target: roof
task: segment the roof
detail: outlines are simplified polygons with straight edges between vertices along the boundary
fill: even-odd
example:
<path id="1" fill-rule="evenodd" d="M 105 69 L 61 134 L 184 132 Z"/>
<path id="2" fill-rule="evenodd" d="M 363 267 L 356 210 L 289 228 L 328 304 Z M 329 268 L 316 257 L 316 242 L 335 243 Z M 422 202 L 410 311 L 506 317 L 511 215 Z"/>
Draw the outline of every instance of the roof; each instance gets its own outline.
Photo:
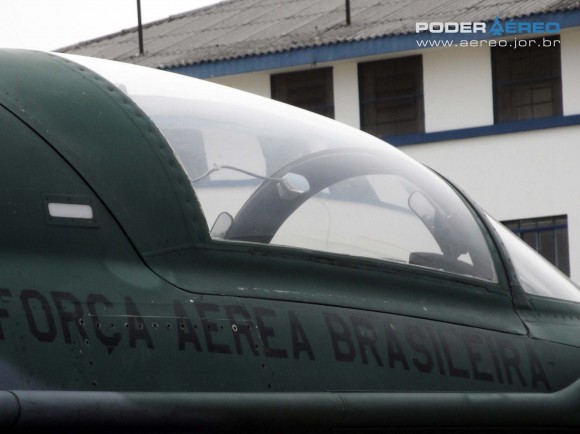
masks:
<path id="1" fill-rule="evenodd" d="M 346 25 L 345 0 L 228 0 L 211 6 L 195 10 L 150 23 L 143 27 L 145 54 L 139 56 L 137 27 L 84 42 L 58 50 L 62 52 L 116 60 L 164 69 L 169 69 L 211 62 L 217 62 L 275 53 L 281 53 L 303 48 L 319 47 L 347 42 L 360 41 L 414 33 L 416 22 L 459 22 L 492 21 L 497 15 L 502 19 L 570 11 L 580 9 L 580 0 L 351 0 L 351 25 Z"/>

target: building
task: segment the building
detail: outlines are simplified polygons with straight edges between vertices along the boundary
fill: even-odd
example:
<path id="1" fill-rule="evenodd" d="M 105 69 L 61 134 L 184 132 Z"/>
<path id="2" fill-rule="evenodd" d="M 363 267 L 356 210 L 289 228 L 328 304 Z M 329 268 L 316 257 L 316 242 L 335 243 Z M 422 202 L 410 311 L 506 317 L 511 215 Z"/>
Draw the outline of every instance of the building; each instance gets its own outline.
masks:
<path id="1" fill-rule="evenodd" d="M 505 223 L 573 278 L 580 280 L 580 198 L 575 186 L 580 185 L 580 0 L 420 0 L 416 1 L 384 0 L 231 0 L 143 26 L 145 50 L 140 56 L 136 28 L 64 48 L 64 52 L 114 59 L 164 69 L 209 80 L 287 102 L 326 115 L 380 137 L 459 184 L 489 213 Z"/>

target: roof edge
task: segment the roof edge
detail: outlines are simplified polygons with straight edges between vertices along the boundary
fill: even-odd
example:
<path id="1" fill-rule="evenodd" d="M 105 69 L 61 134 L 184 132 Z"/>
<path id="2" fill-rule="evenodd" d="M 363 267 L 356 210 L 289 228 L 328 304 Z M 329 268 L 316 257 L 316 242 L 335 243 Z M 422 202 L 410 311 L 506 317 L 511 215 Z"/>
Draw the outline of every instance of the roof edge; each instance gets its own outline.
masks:
<path id="1" fill-rule="evenodd" d="M 442 39 L 441 34 L 423 33 L 403 33 L 355 41 L 345 41 L 316 46 L 309 46 L 293 48 L 270 53 L 251 55 L 233 58 L 198 62 L 180 66 L 158 66 L 158 68 L 198 78 L 208 78 L 308 65 L 316 65 L 320 63 L 399 52 L 436 48 L 435 46 L 419 46 L 419 41 L 433 41 Z M 561 28 L 580 26 L 580 7 L 571 10 L 567 9 L 559 12 L 542 13 L 507 17 L 501 20 L 507 20 L 512 18 L 531 17 L 542 20 L 559 22 Z M 458 34 L 447 35 L 446 39 L 456 43 L 463 40 L 472 40 L 495 39 L 481 33 L 463 34 Z M 526 35 L 526 32 L 512 35 Z"/>

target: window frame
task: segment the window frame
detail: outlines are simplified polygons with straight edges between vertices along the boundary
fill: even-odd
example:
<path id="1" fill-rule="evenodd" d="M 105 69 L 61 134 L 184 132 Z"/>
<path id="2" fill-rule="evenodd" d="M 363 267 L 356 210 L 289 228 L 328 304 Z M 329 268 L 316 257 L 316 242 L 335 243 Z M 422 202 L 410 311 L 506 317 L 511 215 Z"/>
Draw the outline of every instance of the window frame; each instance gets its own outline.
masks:
<path id="1" fill-rule="evenodd" d="M 505 221 L 500 222 L 505 226 L 543 257 L 550 262 L 564 274 L 570 277 L 570 255 L 569 246 L 568 215 L 557 215 L 555 216 L 547 216 L 535 218 L 518 219 Z M 551 232 L 553 245 L 553 261 L 543 253 L 542 246 L 543 240 L 541 235 Z M 527 233 L 534 235 L 534 245 L 530 244 L 526 238 Z M 557 231 L 565 229 L 564 240 L 559 239 Z M 561 241 L 565 241 L 562 245 L 566 252 L 560 252 L 559 248 Z M 543 225 L 543 223 L 550 220 L 550 224 Z M 564 223 L 557 221 L 565 219 Z M 521 226 L 534 225 L 527 227 Z"/>
<path id="2" fill-rule="evenodd" d="M 361 130 L 379 137 L 425 133 L 424 87 L 422 55 L 413 55 L 358 63 L 358 70 L 359 100 L 360 119 Z M 411 107 L 415 112 L 415 117 L 411 120 L 379 122 L 375 120 L 378 118 L 377 111 L 393 111 L 388 116 L 392 115 L 397 109 L 397 103 Z M 390 79 L 390 77 L 404 75 L 411 76 L 412 89 L 407 91 L 395 87 L 401 84 L 401 80 Z M 379 84 L 385 85 L 386 81 L 390 83 L 381 91 L 390 95 L 379 97 L 377 93 L 377 88 Z M 412 75 L 399 72 L 405 68 L 413 69 Z M 371 122 L 368 118 L 372 117 L 368 110 L 374 110 L 375 121 Z M 381 109 L 379 104 L 393 104 L 392 107 Z M 370 83 L 374 78 L 374 84 Z M 405 99 L 408 103 L 402 103 Z M 408 126 L 402 126 L 404 122 Z"/>
<path id="3" fill-rule="evenodd" d="M 510 46 L 501 46 L 491 47 L 492 83 L 493 90 L 494 124 L 524 120 L 544 118 L 563 115 L 561 52 L 560 35 L 527 39 L 527 46 L 514 48 Z M 542 75 L 539 71 L 535 75 L 532 66 L 535 62 L 535 66 L 550 63 L 550 73 Z M 550 97 L 548 101 L 541 100 L 535 101 L 535 95 L 547 89 L 550 88 Z M 542 106 L 551 105 L 549 114 L 541 114 Z M 542 46 L 544 40 L 558 41 L 548 47 Z M 529 102 L 518 102 L 518 98 L 527 99 L 525 92 L 529 93 Z M 519 66 L 521 76 L 514 79 L 513 75 L 518 75 Z M 533 56 L 539 56 L 541 52 L 543 57 L 539 59 Z M 527 64 L 525 68 L 521 67 L 523 63 Z"/>
<path id="4" fill-rule="evenodd" d="M 273 74 L 270 75 L 270 87 L 272 99 L 282 102 L 334 119 L 335 113 L 333 76 L 333 67 L 319 68 Z M 305 101 L 314 100 L 318 95 L 324 100 L 319 104 L 305 104 L 301 102 Z M 290 92 L 296 89 L 304 90 L 299 99 Z"/>

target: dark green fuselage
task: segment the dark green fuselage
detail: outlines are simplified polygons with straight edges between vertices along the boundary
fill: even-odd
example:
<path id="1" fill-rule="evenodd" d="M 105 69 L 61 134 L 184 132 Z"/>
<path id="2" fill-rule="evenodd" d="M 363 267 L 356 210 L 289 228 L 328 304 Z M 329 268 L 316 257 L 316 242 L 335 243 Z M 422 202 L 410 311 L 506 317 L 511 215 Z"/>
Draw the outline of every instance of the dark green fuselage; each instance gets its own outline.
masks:
<path id="1" fill-rule="evenodd" d="M 520 288 L 511 265 L 491 232 L 488 236 L 499 278 L 496 284 L 428 270 L 276 247 L 212 241 L 189 181 L 157 128 L 121 91 L 82 66 L 50 54 L 2 50 L 0 54 L 0 343 L 0 385 L 3 390 L 111 391 L 120 392 L 349 392 L 414 393 L 428 400 L 449 391 L 449 399 L 472 393 L 501 399 L 501 394 L 554 394 L 574 386 L 580 376 L 580 309 L 574 304 L 527 296 Z M 49 216 L 48 202 L 91 204 L 95 217 L 90 221 Z M 578 424 L 580 409 L 572 405 L 574 415 L 567 424 Z"/>

